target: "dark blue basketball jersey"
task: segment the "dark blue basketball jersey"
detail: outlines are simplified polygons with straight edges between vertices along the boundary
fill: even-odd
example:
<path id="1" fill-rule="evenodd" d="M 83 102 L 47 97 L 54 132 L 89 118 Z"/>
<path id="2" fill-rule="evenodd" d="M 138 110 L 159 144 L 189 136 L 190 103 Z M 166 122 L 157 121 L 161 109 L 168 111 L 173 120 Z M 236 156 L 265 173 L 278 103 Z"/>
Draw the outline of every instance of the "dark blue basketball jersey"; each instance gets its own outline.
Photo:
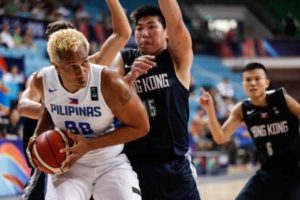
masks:
<path id="1" fill-rule="evenodd" d="M 289 167 L 293 165 L 298 165 L 298 160 L 294 154 L 291 150 L 291 147 L 299 136 L 299 119 L 289 111 L 284 95 L 283 89 L 277 89 L 279 90 L 267 92 L 267 106 L 263 107 L 258 107 L 252 104 L 249 99 L 243 101 L 242 106 L 244 120 L 253 139 L 256 145 L 259 159 L 262 164 L 262 168 L 268 170 L 276 170 L 276 168 Z"/>
<path id="2" fill-rule="evenodd" d="M 189 116 L 188 99 L 189 94 L 187 89 L 183 86 L 176 76 L 172 60 L 168 50 L 163 50 L 155 59 L 157 66 L 149 70 L 147 74 L 141 76 L 134 82 L 134 86 L 148 113 L 150 124 L 150 133 L 145 137 L 129 143 L 125 145 L 125 152 L 130 158 L 137 159 L 152 159 L 172 159 L 187 153 L 188 149 L 188 129 L 187 125 Z M 127 74 L 131 69 L 131 65 L 135 59 L 141 55 L 137 49 L 126 49 L 121 51 L 122 56 L 125 64 L 125 73 Z"/>

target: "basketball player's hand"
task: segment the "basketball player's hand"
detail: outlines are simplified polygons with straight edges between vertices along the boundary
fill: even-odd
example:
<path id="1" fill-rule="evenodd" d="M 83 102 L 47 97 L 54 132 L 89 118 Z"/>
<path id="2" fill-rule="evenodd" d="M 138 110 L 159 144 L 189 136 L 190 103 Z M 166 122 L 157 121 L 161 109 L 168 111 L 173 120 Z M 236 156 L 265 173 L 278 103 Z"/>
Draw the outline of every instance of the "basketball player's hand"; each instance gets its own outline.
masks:
<path id="1" fill-rule="evenodd" d="M 148 55 L 142 55 L 134 60 L 133 64 L 131 66 L 131 73 L 134 78 L 135 76 L 135 79 L 142 75 L 147 73 L 149 69 L 151 69 L 156 66 L 155 57 L 156 56 Z"/>
<path id="2" fill-rule="evenodd" d="M 213 108 L 213 99 L 209 92 L 208 93 L 205 89 L 201 88 L 201 94 L 199 102 L 202 107 L 207 111 L 208 109 Z"/>
<path id="3" fill-rule="evenodd" d="M 33 146 L 36 141 L 37 137 L 35 136 L 31 136 L 33 137 L 30 137 L 26 150 L 26 153 L 29 160 L 31 166 L 35 168 L 36 168 L 38 167 L 34 164 L 31 153 L 32 151 Z"/>
<path id="4" fill-rule="evenodd" d="M 73 141 L 74 142 L 73 146 L 62 149 L 61 150 L 62 153 L 68 152 L 68 155 L 65 160 L 62 164 L 62 168 L 65 170 L 67 170 L 80 158 L 91 149 L 90 148 L 88 141 L 83 135 L 79 134 L 75 134 L 68 131 L 67 134 Z"/>

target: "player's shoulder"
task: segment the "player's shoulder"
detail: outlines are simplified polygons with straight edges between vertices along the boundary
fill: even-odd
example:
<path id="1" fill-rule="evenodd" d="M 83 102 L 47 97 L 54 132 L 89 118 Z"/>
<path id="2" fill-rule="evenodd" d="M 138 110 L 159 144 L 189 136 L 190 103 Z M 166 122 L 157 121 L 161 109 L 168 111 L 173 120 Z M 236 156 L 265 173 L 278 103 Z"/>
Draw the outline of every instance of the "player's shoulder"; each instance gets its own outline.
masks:
<path id="1" fill-rule="evenodd" d="M 44 73 L 45 75 L 48 71 L 55 70 L 54 66 L 51 65 L 51 66 L 44 67 L 42 68 L 38 71 L 33 73 L 32 76 L 32 82 L 35 86 L 37 88 L 41 88 L 43 85 L 43 81 Z"/>
<path id="2" fill-rule="evenodd" d="M 55 68 L 52 64 L 51 66 L 42 67 L 41 69 L 37 71 L 32 74 L 33 76 L 33 77 L 37 78 L 41 78 L 45 75 L 44 74 L 52 70 L 55 70 Z"/>
<path id="3" fill-rule="evenodd" d="M 267 93 L 266 91 L 267 97 L 268 99 L 272 99 L 277 101 L 278 100 L 285 98 L 285 97 L 287 94 L 286 90 L 284 89 L 286 88 L 281 87 L 277 89 L 268 90 Z"/>
<path id="4" fill-rule="evenodd" d="M 124 97 L 125 96 L 126 97 L 130 96 L 131 92 L 130 94 L 131 89 L 129 85 L 124 80 L 122 76 L 121 76 L 116 72 L 110 69 L 106 68 L 102 70 L 101 79 L 101 91 L 104 98 L 108 106 L 111 108 L 117 105 L 121 102 L 125 102 Z"/>
<path id="5" fill-rule="evenodd" d="M 103 68 L 101 76 L 103 78 L 101 78 L 103 83 L 110 84 L 117 84 L 123 81 L 124 81 L 122 77 L 123 76 L 121 76 L 115 71 L 107 67 L 105 68 Z"/>
<path id="6" fill-rule="evenodd" d="M 242 108 L 243 102 L 241 102 L 243 101 L 239 102 L 233 107 L 232 112 L 232 113 L 237 115 L 241 117 L 242 117 Z"/>
<path id="7" fill-rule="evenodd" d="M 284 87 L 279 87 L 281 88 L 273 89 L 266 91 L 267 94 L 270 95 L 281 93 L 282 94 L 286 94 L 287 93 Z"/>
<path id="8" fill-rule="evenodd" d="M 101 88 L 103 92 L 106 91 L 110 94 L 108 95 L 116 95 L 116 96 L 122 92 L 122 91 L 130 89 L 129 88 L 129 86 L 127 82 L 126 83 L 122 76 L 120 76 L 117 72 L 113 70 L 108 68 L 104 68 L 102 71 L 101 78 Z"/>
<path id="9" fill-rule="evenodd" d="M 90 72 L 93 76 L 94 75 L 98 76 L 99 73 L 101 73 L 101 78 L 104 74 L 105 77 L 107 74 L 107 72 L 105 71 L 110 70 L 110 67 L 109 67 L 105 65 L 97 64 L 89 62 L 90 68 Z"/>

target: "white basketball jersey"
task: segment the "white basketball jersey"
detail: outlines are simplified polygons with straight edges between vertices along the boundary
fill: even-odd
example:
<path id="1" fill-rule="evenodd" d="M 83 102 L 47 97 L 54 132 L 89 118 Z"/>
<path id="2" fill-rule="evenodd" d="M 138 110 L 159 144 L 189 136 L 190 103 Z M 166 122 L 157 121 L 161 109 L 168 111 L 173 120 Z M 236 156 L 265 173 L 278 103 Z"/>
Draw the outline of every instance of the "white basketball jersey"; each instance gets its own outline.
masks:
<path id="1" fill-rule="evenodd" d="M 61 84 L 57 72 L 54 67 L 50 67 L 44 68 L 41 72 L 43 75 L 43 82 L 45 106 L 49 112 L 56 127 L 62 130 L 69 130 L 75 133 L 79 133 L 90 139 L 106 133 L 114 129 L 114 116 L 112 112 L 105 102 L 101 92 L 101 74 L 104 67 L 99 65 L 91 64 L 90 62 L 90 70 L 86 87 L 81 89 L 74 93 L 69 93 Z M 123 145 L 116 145 L 91 151 L 86 154 L 78 161 L 83 163 L 90 162 L 94 163 L 96 162 L 105 160 L 118 155 L 123 150 Z"/>

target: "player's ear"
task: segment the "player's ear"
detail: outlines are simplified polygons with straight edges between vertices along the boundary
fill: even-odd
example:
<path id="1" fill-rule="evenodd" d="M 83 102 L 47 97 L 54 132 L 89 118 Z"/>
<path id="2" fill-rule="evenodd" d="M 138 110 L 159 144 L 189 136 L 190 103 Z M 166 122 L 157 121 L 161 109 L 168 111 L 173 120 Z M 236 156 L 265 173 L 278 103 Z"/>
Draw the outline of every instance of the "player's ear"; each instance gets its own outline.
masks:
<path id="1" fill-rule="evenodd" d="M 165 29 L 165 37 L 168 42 L 169 38 L 167 31 Z"/>
<path id="2" fill-rule="evenodd" d="M 270 84 L 270 79 L 267 78 L 266 81 L 266 88 L 269 88 Z"/>

